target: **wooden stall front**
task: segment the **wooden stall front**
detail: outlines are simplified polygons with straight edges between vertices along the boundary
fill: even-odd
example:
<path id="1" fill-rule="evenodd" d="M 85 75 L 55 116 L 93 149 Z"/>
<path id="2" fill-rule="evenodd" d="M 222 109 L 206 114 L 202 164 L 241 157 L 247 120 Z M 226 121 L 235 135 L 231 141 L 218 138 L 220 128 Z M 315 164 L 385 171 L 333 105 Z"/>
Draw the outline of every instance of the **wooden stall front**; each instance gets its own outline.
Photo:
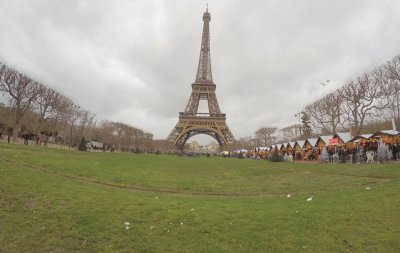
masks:
<path id="1" fill-rule="evenodd" d="M 328 144 L 329 139 L 330 139 L 334 136 L 332 135 L 325 135 L 327 136 L 322 136 L 318 137 L 317 142 L 315 146 L 318 148 L 319 152 L 320 155 L 322 151 Z"/>
<path id="2" fill-rule="evenodd" d="M 318 138 L 308 138 L 305 142 L 304 147 L 306 151 L 306 153 L 305 158 L 308 160 L 318 160 L 319 156 L 320 155 L 319 150 L 316 146 Z"/>
<path id="3" fill-rule="evenodd" d="M 302 160 L 305 155 L 305 151 L 304 147 L 305 141 L 303 140 L 297 140 L 294 146 L 295 155 L 294 158 L 296 160 Z"/>

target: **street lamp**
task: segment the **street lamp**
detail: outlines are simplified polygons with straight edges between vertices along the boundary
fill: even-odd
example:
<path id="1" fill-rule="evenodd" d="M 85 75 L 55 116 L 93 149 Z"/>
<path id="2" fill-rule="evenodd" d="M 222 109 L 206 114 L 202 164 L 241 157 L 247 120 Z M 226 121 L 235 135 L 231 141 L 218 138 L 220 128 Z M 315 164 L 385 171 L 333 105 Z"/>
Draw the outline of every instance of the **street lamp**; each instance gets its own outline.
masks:
<path id="1" fill-rule="evenodd" d="M 70 141 L 69 146 L 72 147 L 73 147 L 72 143 L 72 139 L 74 124 L 77 118 L 76 119 L 77 114 L 76 111 L 80 109 L 80 106 L 79 106 L 75 104 L 71 103 L 71 107 L 72 109 L 70 117 L 71 122 L 70 131 L 70 138 L 69 136 Z"/>
<path id="2" fill-rule="evenodd" d="M 300 136 L 302 134 L 301 127 L 301 112 L 299 112 L 297 113 L 293 116 L 298 117 L 299 123 L 299 130 Z"/>

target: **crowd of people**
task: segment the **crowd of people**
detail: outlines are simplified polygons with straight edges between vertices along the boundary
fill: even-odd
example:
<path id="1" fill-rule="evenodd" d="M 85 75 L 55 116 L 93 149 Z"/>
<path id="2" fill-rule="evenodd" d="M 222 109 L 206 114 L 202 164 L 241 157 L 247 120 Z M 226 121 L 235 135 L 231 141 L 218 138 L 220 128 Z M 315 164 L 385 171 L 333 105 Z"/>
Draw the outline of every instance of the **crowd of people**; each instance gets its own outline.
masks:
<path id="1" fill-rule="evenodd" d="M 375 142 L 367 142 L 362 144 L 358 143 L 354 145 L 329 145 L 321 148 L 315 147 L 305 149 L 289 150 L 282 149 L 277 151 L 282 161 L 292 162 L 293 161 L 319 161 L 337 163 L 353 163 L 372 162 L 379 161 L 379 162 L 392 160 L 395 161 L 400 160 L 400 142 L 396 141 L 391 144 L 386 144 L 382 142 L 373 141 Z M 257 159 L 271 159 L 275 151 L 275 148 L 268 150 L 263 150 L 255 149 L 244 156 L 247 157 Z"/>

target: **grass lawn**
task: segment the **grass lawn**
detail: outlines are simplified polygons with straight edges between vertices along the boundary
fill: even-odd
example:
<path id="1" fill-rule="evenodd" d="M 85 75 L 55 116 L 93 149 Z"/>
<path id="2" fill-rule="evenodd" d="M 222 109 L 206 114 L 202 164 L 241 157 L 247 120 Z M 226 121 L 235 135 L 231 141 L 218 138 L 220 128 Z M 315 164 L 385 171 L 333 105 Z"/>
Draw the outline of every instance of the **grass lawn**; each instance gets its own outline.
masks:
<path id="1" fill-rule="evenodd" d="M 160 155 L 142 155 L 111 153 L 88 153 L 0 143 L 0 252 L 331 252 L 398 252 L 400 248 L 400 164 L 349 165 L 280 163 L 271 163 L 263 160 L 210 158 L 189 158 Z M 130 224 L 126 230 L 125 221 Z"/>

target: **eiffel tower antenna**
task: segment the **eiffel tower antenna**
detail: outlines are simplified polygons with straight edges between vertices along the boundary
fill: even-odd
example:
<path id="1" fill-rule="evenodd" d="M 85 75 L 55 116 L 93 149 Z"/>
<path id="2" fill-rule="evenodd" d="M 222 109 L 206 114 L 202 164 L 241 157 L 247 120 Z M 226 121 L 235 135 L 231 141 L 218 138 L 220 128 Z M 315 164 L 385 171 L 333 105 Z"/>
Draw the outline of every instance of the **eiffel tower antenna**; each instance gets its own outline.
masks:
<path id="1" fill-rule="evenodd" d="M 211 20 L 211 16 L 209 12 L 208 11 L 208 5 L 207 3 L 207 8 L 205 13 L 203 15 L 203 29 L 201 45 L 199 61 L 197 73 L 196 78 L 196 82 L 211 83 L 212 83 L 211 61 L 210 52 L 210 43 L 209 24 Z"/>
<path id="2" fill-rule="evenodd" d="M 175 148 L 182 150 L 187 140 L 193 136 L 200 134 L 206 134 L 217 140 L 221 147 L 232 143 L 235 139 L 226 123 L 226 115 L 221 113 L 215 92 L 216 88 L 212 78 L 210 48 L 210 37 L 209 24 L 211 20 L 211 16 L 208 10 L 208 3 L 206 11 L 203 15 L 203 28 L 199 61 L 195 81 L 192 85 L 192 92 L 184 112 L 179 112 L 179 121 L 166 139 L 174 143 Z M 208 113 L 199 113 L 198 110 L 200 100 L 207 100 L 208 104 Z"/>

